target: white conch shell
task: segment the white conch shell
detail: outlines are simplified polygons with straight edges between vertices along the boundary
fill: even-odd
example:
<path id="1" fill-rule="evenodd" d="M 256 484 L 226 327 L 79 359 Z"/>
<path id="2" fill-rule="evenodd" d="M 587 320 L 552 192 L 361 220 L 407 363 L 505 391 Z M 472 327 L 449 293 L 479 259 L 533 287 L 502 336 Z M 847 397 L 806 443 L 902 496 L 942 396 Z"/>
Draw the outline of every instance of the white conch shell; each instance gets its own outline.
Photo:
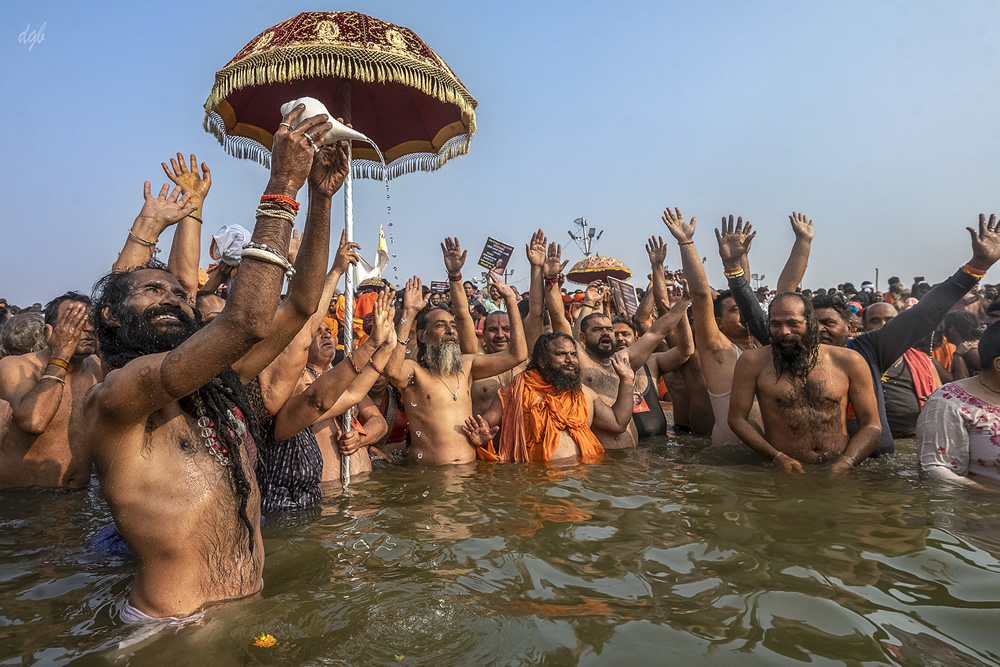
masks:
<path id="1" fill-rule="evenodd" d="M 333 124 L 333 128 L 326 133 L 317 144 L 331 144 L 342 139 L 369 141 L 366 136 L 338 122 L 329 112 L 323 103 L 313 97 L 303 97 L 286 103 L 279 108 L 283 117 L 300 104 L 305 104 L 305 109 L 293 125 L 296 126 L 305 120 L 320 114 L 326 114 L 329 118 L 329 122 Z"/>

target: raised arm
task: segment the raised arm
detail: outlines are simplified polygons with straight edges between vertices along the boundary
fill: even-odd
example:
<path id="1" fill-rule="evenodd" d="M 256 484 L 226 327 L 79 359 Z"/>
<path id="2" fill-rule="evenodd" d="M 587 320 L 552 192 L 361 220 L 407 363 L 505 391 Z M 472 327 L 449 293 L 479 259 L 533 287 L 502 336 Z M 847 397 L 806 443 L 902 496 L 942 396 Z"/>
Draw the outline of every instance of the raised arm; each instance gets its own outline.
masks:
<path id="1" fill-rule="evenodd" d="M 204 175 L 199 174 L 197 158 L 193 153 L 190 157 L 190 170 L 185 163 L 181 153 L 177 153 L 176 159 L 170 158 L 170 168 L 164 163 L 160 164 L 168 178 L 186 194 L 190 196 L 189 205 L 195 209 L 177 224 L 174 235 L 168 260 L 168 269 L 184 287 L 193 303 L 198 290 L 198 273 L 201 243 L 201 231 L 203 219 L 203 205 L 211 185 L 211 174 L 206 164 L 202 163 L 201 168 Z"/>
<path id="2" fill-rule="evenodd" d="M 196 209 L 189 204 L 190 194 L 182 195 L 181 187 L 175 187 L 172 193 L 167 183 L 163 185 L 158 197 L 152 197 L 150 184 L 148 180 L 144 184 L 144 204 L 129 230 L 125 243 L 112 267 L 113 272 L 125 271 L 147 265 L 153 256 L 159 237 L 166 228 L 184 219 Z"/>
<path id="3" fill-rule="evenodd" d="M 238 279 L 233 284 L 226 307 L 217 317 L 170 352 L 140 357 L 107 375 L 104 381 L 92 388 L 87 404 L 96 407 L 107 422 L 122 425 L 134 424 L 149 414 L 199 389 L 246 354 L 253 345 L 267 336 L 277 305 L 284 276 L 284 256 L 287 252 L 291 222 L 279 216 L 261 214 L 257 220 L 251 242 L 269 248 L 244 257 Z M 323 115 L 307 120 L 292 131 L 284 127 L 275 134 L 271 176 L 264 193 L 292 198 L 305 182 L 313 162 L 313 149 L 305 135 L 310 131 L 320 136 L 332 127 Z M 162 303 L 178 304 L 187 298 L 178 284 L 178 294 L 169 286 L 150 281 L 147 288 L 163 294 Z M 295 120 L 303 111 L 305 105 L 300 105 L 283 119 L 286 124 Z"/>
<path id="4" fill-rule="evenodd" d="M 234 368 L 244 383 L 248 383 L 279 355 L 317 310 L 327 275 L 332 196 L 340 189 L 350 167 L 345 142 L 337 142 L 336 146 L 325 146 L 316 152 L 309 176 L 309 205 L 305 227 L 296 260 L 294 280 L 290 280 L 287 297 L 278 308 L 269 336 L 254 347 Z M 291 239 L 285 239 L 286 247 Z"/>
<path id="5" fill-rule="evenodd" d="M 688 332 L 687 336 L 680 337 L 684 344 L 683 348 L 676 347 L 666 354 L 676 351 L 669 359 L 675 356 L 684 358 L 672 364 L 675 368 L 685 362 L 693 353 L 693 343 L 690 343 L 690 334 L 687 324 L 687 310 L 690 303 L 683 299 L 652 323 L 652 325 L 629 349 L 629 357 L 633 370 L 637 370 L 643 366 L 660 345 L 669 332 L 681 327 Z"/>
<path id="6" fill-rule="evenodd" d="M 65 380 L 68 370 L 64 367 L 55 363 L 49 363 L 43 370 L 41 378 L 36 381 L 33 375 L 0 373 L 0 395 L 10 403 L 12 409 L 11 418 L 14 425 L 27 434 L 42 435 L 58 411 L 65 391 Z M 45 328 L 52 329 L 47 341 L 50 353 L 50 361 L 54 359 L 68 362 L 72 359 L 85 326 L 88 315 L 87 305 L 77 301 L 68 301 L 60 308 L 61 312 L 54 326 Z M 24 363 L 5 365 L 5 368 L 26 368 Z"/>
<path id="7" fill-rule="evenodd" d="M 685 277 L 688 282 L 689 289 L 692 300 L 692 309 L 695 322 L 695 338 L 697 349 L 705 351 L 725 348 L 729 345 L 719 329 L 715 316 L 711 290 L 704 269 L 693 241 L 696 219 L 692 218 L 691 223 L 686 223 L 680 211 L 675 208 L 672 212 L 669 208 L 664 211 L 662 220 L 678 243 Z"/>
<path id="8" fill-rule="evenodd" d="M 790 255 L 778 279 L 776 290 L 780 294 L 786 292 L 794 292 L 801 283 L 807 267 L 813 235 L 813 221 L 808 219 L 801 213 L 793 212 L 789 217 L 795 238 Z"/>
<path id="9" fill-rule="evenodd" d="M 428 304 L 423 295 L 421 279 L 415 276 L 406 282 L 403 298 L 403 312 L 398 324 L 397 333 L 398 344 L 395 348 L 385 368 L 388 379 L 397 387 L 406 387 L 409 381 L 409 369 L 407 364 L 416 363 L 406 359 L 406 351 L 410 341 L 417 315 Z"/>
<path id="10" fill-rule="evenodd" d="M 915 306 L 901 313 L 878 330 L 863 335 L 873 340 L 878 359 L 880 370 L 884 372 L 908 349 L 932 333 L 951 308 L 984 277 L 989 268 L 1000 259 L 1000 222 L 994 213 L 988 219 L 980 213 L 978 229 L 967 228 L 972 238 L 972 259 L 954 274 L 922 297 Z"/>
<path id="11" fill-rule="evenodd" d="M 523 323 L 525 334 L 527 350 L 533 350 L 535 343 L 544 331 L 544 322 L 543 313 L 545 308 L 544 299 L 545 299 L 543 266 L 545 262 L 547 240 L 543 232 L 540 228 L 532 236 L 530 243 L 526 245 L 526 253 L 530 268 L 530 279 L 528 296 L 529 302 L 529 309 L 528 314 Z"/>
<path id="12" fill-rule="evenodd" d="M 473 359 L 470 375 L 473 380 L 492 377 L 513 368 L 527 359 L 528 355 L 524 334 L 523 326 L 514 291 L 491 271 L 487 276 L 488 283 L 497 288 L 506 304 L 510 327 L 510 340 L 507 350 L 491 354 L 476 355 Z"/>
<path id="13" fill-rule="evenodd" d="M 632 418 L 634 403 L 633 399 L 634 375 L 628 352 L 620 351 L 611 356 L 611 364 L 619 379 L 617 395 L 614 403 L 610 408 L 598 397 L 592 393 L 590 394 L 594 411 L 592 426 L 615 433 L 622 433 L 626 430 Z"/>
<path id="14" fill-rule="evenodd" d="M 578 338 L 582 320 L 586 317 L 594 313 L 601 313 L 607 291 L 607 288 L 601 280 L 596 280 L 588 284 L 586 288 L 578 316 L 576 316 L 572 325 L 572 334 L 575 339 Z"/>
<path id="15" fill-rule="evenodd" d="M 723 218 L 721 227 L 715 231 L 724 270 L 732 296 L 738 307 L 742 318 L 752 336 L 763 344 L 767 344 L 770 340 L 767 322 L 767 317 L 761 308 L 748 282 L 743 260 L 748 253 L 756 232 L 748 233 L 749 224 L 741 229 L 741 217 L 734 226 L 733 216 L 729 216 L 728 222 Z"/>
<path id="16" fill-rule="evenodd" d="M 561 246 L 553 242 L 548 245 L 546 257 L 542 267 L 544 282 L 545 304 L 549 314 L 552 331 L 556 333 L 565 333 L 572 336 L 572 329 L 566 317 L 558 282 L 560 274 L 569 261 L 561 261 Z"/>
<path id="17" fill-rule="evenodd" d="M 374 323 L 371 336 L 348 357 L 322 375 L 302 392 L 290 398 L 277 414 L 275 424 L 275 438 L 281 440 L 289 438 L 303 429 L 329 416 L 340 414 L 335 411 L 338 403 L 342 403 L 342 413 L 359 401 L 385 369 L 381 367 L 375 367 L 380 361 L 385 362 L 391 356 L 395 343 L 395 337 L 390 341 L 394 311 L 390 304 L 394 294 L 384 289 L 373 307 Z M 350 387 L 351 392 L 346 401 L 342 400 Z"/>
<path id="18" fill-rule="evenodd" d="M 357 244 L 346 242 L 346 231 L 341 234 L 340 245 L 333 266 L 327 276 L 323 294 L 320 300 L 320 306 L 289 344 L 258 376 L 264 407 L 272 414 L 276 414 L 292 394 L 307 363 L 309 348 L 319 327 L 328 311 L 321 305 L 329 303 L 340 277 L 359 259 L 356 253 Z"/>
<path id="19" fill-rule="evenodd" d="M 475 324 L 471 316 L 467 296 L 464 289 L 461 272 L 467 256 L 467 251 L 462 251 L 458 239 L 449 237 L 441 244 L 444 260 L 444 264 L 448 274 L 450 300 L 458 334 L 461 351 L 465 354 L 475 354 L 482 351 L 476 332 Z"/>

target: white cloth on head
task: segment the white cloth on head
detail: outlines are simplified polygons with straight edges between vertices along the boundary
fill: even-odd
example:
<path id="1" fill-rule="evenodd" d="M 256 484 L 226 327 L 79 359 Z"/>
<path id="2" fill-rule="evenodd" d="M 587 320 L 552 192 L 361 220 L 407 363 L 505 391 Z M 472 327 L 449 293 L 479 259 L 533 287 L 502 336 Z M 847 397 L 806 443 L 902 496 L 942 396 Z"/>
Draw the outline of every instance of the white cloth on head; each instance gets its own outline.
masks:
<path id="1" fill-rule="evenodd" d="M 244 245 L 250 240 L 252 235 L 250 231 L 239 225 L 224 225 L 213 235 L 210 250 L 210 255 L 212 259 L 223 262 L 231 266 L 239 266 L 241 259 L 240 254 Z"/>

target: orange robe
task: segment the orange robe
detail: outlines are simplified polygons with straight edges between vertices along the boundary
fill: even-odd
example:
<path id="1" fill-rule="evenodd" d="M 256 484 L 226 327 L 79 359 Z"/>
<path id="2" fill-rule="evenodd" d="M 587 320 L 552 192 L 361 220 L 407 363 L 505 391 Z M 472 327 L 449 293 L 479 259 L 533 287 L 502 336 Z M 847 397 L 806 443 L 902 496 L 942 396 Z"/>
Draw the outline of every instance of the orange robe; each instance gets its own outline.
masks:
<path id="1" fill-rule="evenodd" d="M 503 429 L 498 452 L 491 443 L 487 448 L 478 447 L 479 459 L 521 463 L 550 461 L 560 442 L 560 432 L 566 429 L 579 447 L 584 462 L 600 459 L 604 449 L 588 425 L 588 401 L 582 389 L 566 392 L 556 392 L 552 386 L 544 382 L 537 370 L 528 370 L 515 376 L 512 382 L 500 390 Z"/>

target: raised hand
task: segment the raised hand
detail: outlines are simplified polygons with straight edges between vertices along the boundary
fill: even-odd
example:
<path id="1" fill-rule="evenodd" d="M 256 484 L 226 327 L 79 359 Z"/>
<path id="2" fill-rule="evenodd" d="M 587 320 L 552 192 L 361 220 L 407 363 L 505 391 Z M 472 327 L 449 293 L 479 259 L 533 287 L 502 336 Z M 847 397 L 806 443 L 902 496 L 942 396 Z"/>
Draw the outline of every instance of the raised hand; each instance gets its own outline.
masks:
<path id="1" fill-rule="evenodd" d="M 192 204 L 200 205 L 205 199 L 211 186 L 211 174 L 207 164 L 202 163 L 201 168 L 204 175 L 199 174 L 197 158 L 193 153 L 190 157 L 190 168 L 186 165 L 182 154 L 178 151 L 176 159 L 170 158 L 170 168 L 164 163 L 160 163 L 166 176 L 186 194 L 190 195 Z"/>
<path id="2" fill-rule="evenodd" d="M 287 258 L 290 263 L 294 264 L 301 244 L 301 235 L 297 229 L 293 229 L 291 233 Z"/>
<path id="3" fill-rule="evenodd" d="M 467 257 L 467 251 L 462 251 L 460 244 L 457 238 L 447 237 L 441 245 L 444 258 L 444 264 L 449 276 L 456 276 L 460 274 Z"/>
<path id="4" fill-rule="evenodd" d="M 333 264 L 333 270 L 340 273 L 342 275 L 347 272 L 352 265 L 356 265 L 360 260 L 357 251 L 361 248 L 357 243 L 347 241 L 347 231 L 343 230 L 341 236 L 338 249 Z"/>
<path id="5" fill-rule="evenodd" d="M 789 217 L 793 231 L 797 239 L 808 240 L 812 240 L 814 235 L 813 221 L 808 219 L 805 215 L 794 211 Z"/>
<path id="6" fill-rule="evenodd" d="M 279 192 L 288 196 L 294 196 L 306 181 L 310 174 L 315 154 L 320 150 L 316 140 L 325 135 L 332 127 L 326 115 L 322 114 L 305 120 L 292 130 L 288 127 L 294 125 L 305 109 L 305 105 L 300 104 L 282 118 L 282 123 L 274 135 L 271 163 L 271 176 L 266 191 L 271 192 Z"/>
<path id="7" fill-rule="evenodd" d="M 542 266 L 544 278 L 550 280 L 558 277 L 569 261 L 561 261 L 561 245 L 553 242 L 549 244 L 544 262 Z"/>
<path id="8" fill-rule="evenodd" d="M 663 213 L 662 220 L 670 232 L 678 242 L 687 244 L 692 241 L 695 232 L 696 218 L 692 217 L 690 223 L 686 223 L 679 209 L 675 208 L 672 212 L 668 207 Z"/>
<path id="9" fill-rule="evenodd" d="M 339 141 L 334 144 L 322 146 L 315 154 L 308 179 L 311 190 L 330 198 L 341 188 L 350 168 L 350 162 L 348 158 L 348 145 L 346 141 Z M 313 137 L 322 137 L 325 132 L 320 133 L 313 131 L 309 133 Z M 342 123 L 342 118 L 337 120 Z"/>
<path id="10" fill-rule="evenodd" d="M 179 186 L 174 188 L 172 194 L 168 185 L 163 185 L 158 197 L 153 197 L 151 193 L 151 186 L 149 181 L 144 181 L 144 203 L 138 217 L 153 221 L 161 231 L 183 219 L 195 211 L 196 207 L 190 203 L 191 195 L 187 194 L 181 195 L 183 190 Z"/>
<path id="11" fill-rule="evenodd" d="M 86 325 L 89 310 L 86 304 L 76 301 L 67 301 L 64 306 L 60 307 L 60 311 L 56 324 L 52 327 L 47 342 L 53 357 L 68 361 L 74 355 Z"/>
<path id="12" fill-rule="evenodd" d="M 498 425 L 491 428 L 486 420 L 481 416 L 469 416 L 461 428 L 469 440 L 474 446 L 486 447 L 499 430 Z"/>
<path id="13" fill-rule="evenodd" d="M 720 228 L 715 230 L 721 258 L 726 269 L 732 269 L 738 267 L 749 251 L 756 232 L 752 231 L 752 226 L 748 220 L 745 226 L 740 216 L 735 222 L 731 214 L 728 220 L 724 217 Z"/>
<path id="14" fill-rule="evenodd" d="M 427 300 L 423 295 L 421 279 L 415 276 L 407 281 L 404 291 L 404 296 L 403 303 L 405 312 L 412 313 L 420 312 L 427 304 Z"/>
<path id="15" fill-rule="evenodd" d="M 492 269 L 486 276 L 487 284 L 492 288 L 496 289 L 500 296 L 504 300 L 517 298 L 512 288 L 501 280 L 501 279 Z"/>
<path id="16" fill-rule="evenodd" d="M 634 381 L 634 371 L 632 370 L 627 350 L 622 350 L 615 353 L 611 358 L 611 363 L 614 370 L 619 377 L 619 381 L 631 387 Z"/>
<path id="17" fill-rule="evenodd" d="M 969 263 L 973 268 L 983 271 L 988 270 L 1000 257 L 1000 222 L 998 222 L 996 214 L 991 214 L 987 222 L 985 214 L 979 214 L 978 234 L 972 227 L 967 228 L 972 238 L 973 258 Z"/>
<path id="18" fill-rule="evenodd" d="M 585 292 L 583 302 L 586 304 L 593 306 L 603 303 L 607 289 L 601 280 L 597 280 L 588 284 Z"/>
<path id="19" fill-rule="evenodd" d="M 546 248 L 547 240 L 545 235 L 540 228 L 533 235 L 529 244 L 526 244 L 526 255 L 530 265 L 533 267 L 542 267 L 546 259 Z"/>
<path id="20" fill-rule="evenodd" d="M 667 248 L 662 238 L 658 236 L 651 236 L 648 241 L 645 247 L 649 257 L 653 270 L 661 270 L 665 262 L 667 253 Z"/>
<path id="21" fill-rule="evenodd" d="M 395 310 L 392 304 L 395 297 L 395 290 L 383 289 L 380 293 L 373 307 L 373 325 L 371 331 L 371 337 L 374 343 L 380 347 L 388 341 L 393 332 L 393 322 Z"/>

